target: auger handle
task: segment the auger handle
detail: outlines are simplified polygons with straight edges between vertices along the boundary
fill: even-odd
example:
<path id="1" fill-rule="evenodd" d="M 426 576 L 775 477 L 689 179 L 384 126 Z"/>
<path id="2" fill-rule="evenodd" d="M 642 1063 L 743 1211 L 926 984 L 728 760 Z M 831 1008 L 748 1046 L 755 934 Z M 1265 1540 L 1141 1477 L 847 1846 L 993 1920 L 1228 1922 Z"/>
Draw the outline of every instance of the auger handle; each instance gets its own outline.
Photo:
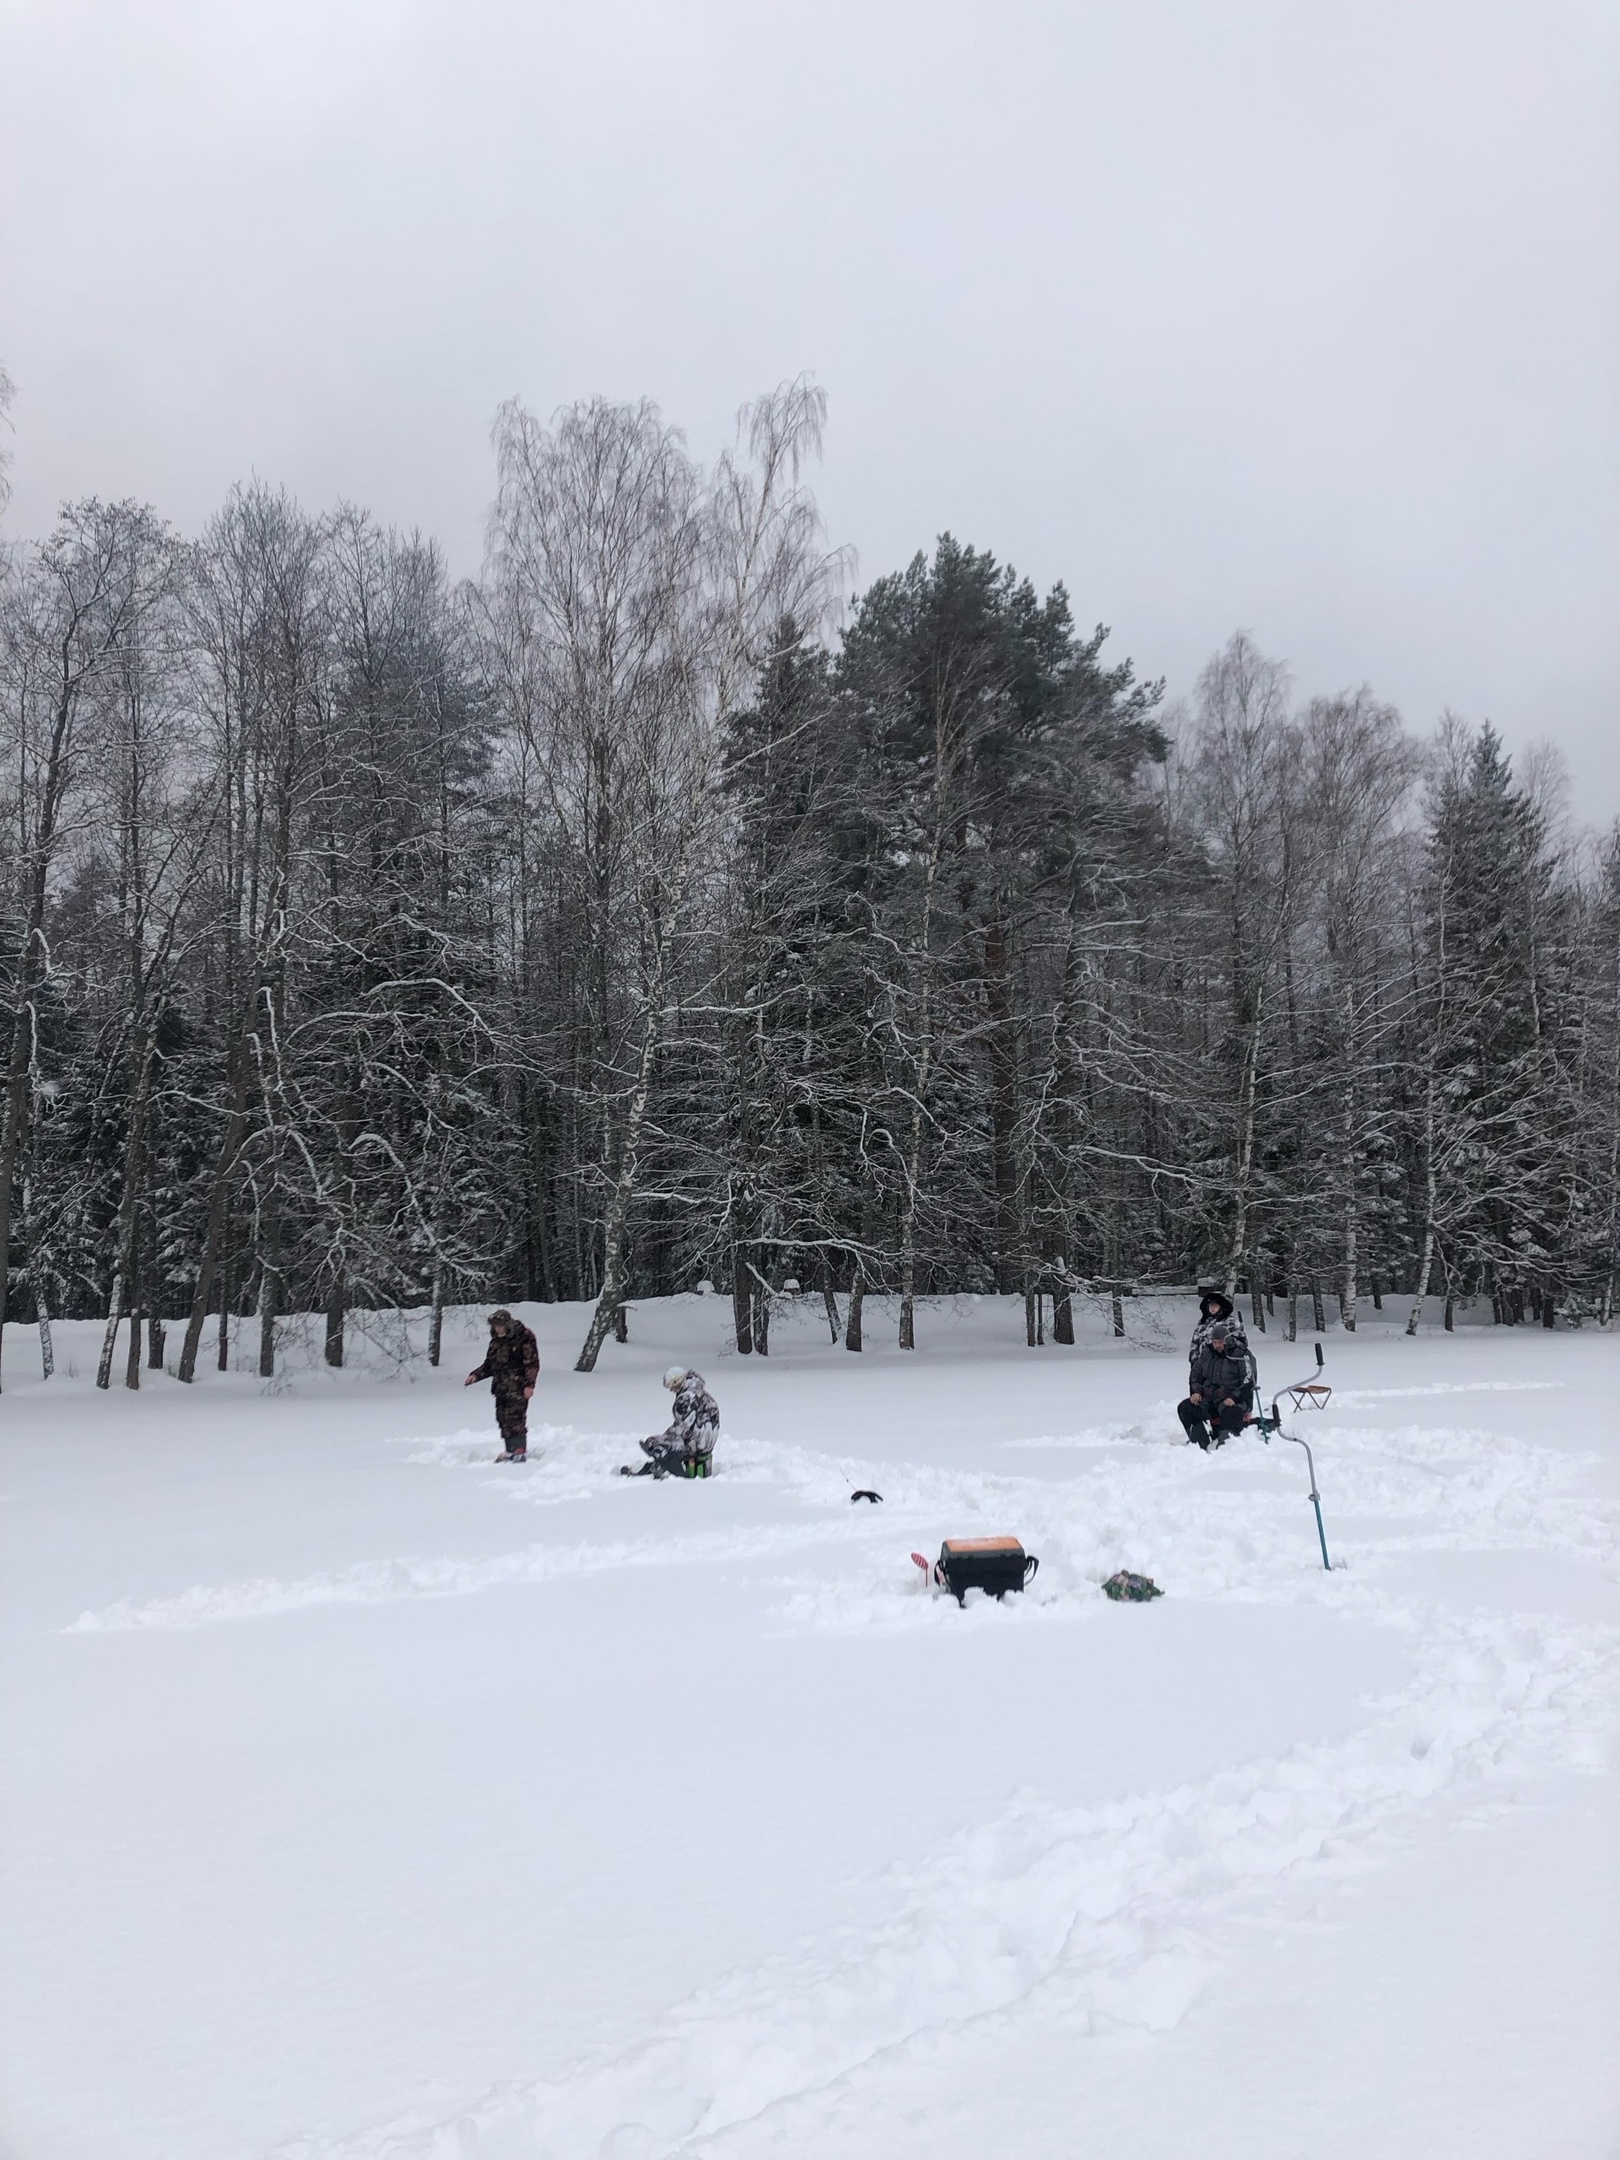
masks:
<path id="1" fill-rule="evenodd" d="M 1310 1480 L 1309 1496 L 1314 1510 L 1325 1571 L 1332 1571 L 1325 1538 L 1325 1532 L 1314 1470 L 1314 1460 L 1308 1443 L 1296 1436 L 1284 1433 L 1283 1437 L 1302 1447 L 1306 1453 Z"/>

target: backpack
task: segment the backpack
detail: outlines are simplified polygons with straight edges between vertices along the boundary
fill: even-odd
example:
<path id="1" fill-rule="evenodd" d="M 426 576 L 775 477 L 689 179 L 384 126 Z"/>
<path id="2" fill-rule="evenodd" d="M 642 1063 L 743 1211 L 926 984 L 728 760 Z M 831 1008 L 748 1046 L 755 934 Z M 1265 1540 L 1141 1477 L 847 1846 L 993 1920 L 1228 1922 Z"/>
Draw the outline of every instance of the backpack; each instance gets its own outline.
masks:
<path id="1" fill-rule="evenodd" d="M 1150 1579 L 1127 1570 L 1119 1570 L 1101 1585 L 1106 1596 L 1115 1601 L 1147 1602 L 1164 1594 Z"/>

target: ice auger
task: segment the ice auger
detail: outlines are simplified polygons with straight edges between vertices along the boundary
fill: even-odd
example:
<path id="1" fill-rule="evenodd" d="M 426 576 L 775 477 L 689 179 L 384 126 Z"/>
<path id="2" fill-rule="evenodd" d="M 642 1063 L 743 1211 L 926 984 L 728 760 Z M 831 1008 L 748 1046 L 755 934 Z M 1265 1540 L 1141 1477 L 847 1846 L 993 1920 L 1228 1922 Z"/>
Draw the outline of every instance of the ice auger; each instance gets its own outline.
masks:
<path id="1" fill-rule="evenodd" d="M 1312 1453 L 1307 1441 L 1284 1430 L 1280 1410 L 1280 1400 L 1287 1398 L 1296 1414 L 1302 1407 L 1324 1407 L 1331 1395 L 1331 1387 L 1318 1377 L 1286 1387 L 1273 1397 L 1268 1415 L 1259 1396 L 1257 1371 L 1250 1353 L 1251 1376 L 1255 1386 L 1257 1406 L 1251 1422 L 1268 1444 L 1272 1433 L 1302 1447 L 1306 1455 L 1310 1480 L 1309 1496 L 1315 1512 L 1324 1569 L 1331 1571 Z M 1317 1375 L 1321 1373 L 1324 1363 L 1322 1344 L 1314 1344 Z"/>

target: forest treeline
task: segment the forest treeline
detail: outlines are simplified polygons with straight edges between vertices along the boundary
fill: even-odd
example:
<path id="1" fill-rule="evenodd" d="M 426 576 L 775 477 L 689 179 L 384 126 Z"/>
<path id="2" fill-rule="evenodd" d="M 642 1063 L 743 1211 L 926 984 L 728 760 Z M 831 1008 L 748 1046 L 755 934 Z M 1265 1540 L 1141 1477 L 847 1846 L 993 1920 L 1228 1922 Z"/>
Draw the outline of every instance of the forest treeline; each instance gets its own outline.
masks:
<path id="1" fill-rule="evenodd" d="M 650 405 L 580 404 L 544 427 L 514 404 L 495 426 L 496 487 L 481 578 L 454 585 L 435 546 L 350 508 L 319 518 L 266 486 L 241 487 L 195 540 L 134 503 L 72 503 L 43 542 L 10 546 L 0 570 L 0 1233 L 5 1311 L 48 1332 L 51 1314 L 106 1317 L 101 1379 L 137 1380 L 166 1314 L 180 1377 L 226 1352 L 223 1314 L 257 1314 L 259 1370 L 275 1371 L 278 1320 L 322 1309 L 334 1364 L 355 1310 L 432 1305 L 481 1296 L 594 1300 L 585 1367 L 635 1298 L 712 1282 L 733 1296 L 738 1349 L 762 1353 L 782 1294 L 821 1297 L 834 1335 L 860 1347 L 865 1296 L 885 1292 L 906 1346 L 925 1291 L 1023 1292 L 1030 1340 L 1072 1340 L 1074 1297 L 1208 1277 L 1242 1288 L 1256 1317 L 1330 1294 L 1350 1327 L 1364 1298 L 1488 1296 L 1502 1322 L 1612 1316 L 1620 1244 L 1620 844 L 1571 844 L 1489 730 L 1449 721 L 1424 742 L 1367 689 L 1293 702 L 1285 669 L 1235 635 L 1176 715 L 1051 593 L 952 538 L 851 598 L 849 563 L 827 550 L 805 475 L 824 420 L 819 392 L 800 382 L 746 409 L 735 451 L 702 469 Z"/>

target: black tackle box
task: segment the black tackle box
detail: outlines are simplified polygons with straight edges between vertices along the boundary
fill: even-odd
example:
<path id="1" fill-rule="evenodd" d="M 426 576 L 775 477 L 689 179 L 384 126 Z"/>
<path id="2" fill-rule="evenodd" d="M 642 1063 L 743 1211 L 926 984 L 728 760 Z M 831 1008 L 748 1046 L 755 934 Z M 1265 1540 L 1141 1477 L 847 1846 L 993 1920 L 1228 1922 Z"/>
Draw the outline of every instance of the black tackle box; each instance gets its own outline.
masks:
<path id="1" fill-rule="evenodd" d="M 962 1603 L 968 1589 L 977 1588 L 999 1599 L 1010 1591 L 1021 1591 L 1039 1568 L 1038 1558 L 1026 1554 L 1019 1539 L 1008 1536 L 945 1540 L 934 1572 L 936 1580 Z"/>

